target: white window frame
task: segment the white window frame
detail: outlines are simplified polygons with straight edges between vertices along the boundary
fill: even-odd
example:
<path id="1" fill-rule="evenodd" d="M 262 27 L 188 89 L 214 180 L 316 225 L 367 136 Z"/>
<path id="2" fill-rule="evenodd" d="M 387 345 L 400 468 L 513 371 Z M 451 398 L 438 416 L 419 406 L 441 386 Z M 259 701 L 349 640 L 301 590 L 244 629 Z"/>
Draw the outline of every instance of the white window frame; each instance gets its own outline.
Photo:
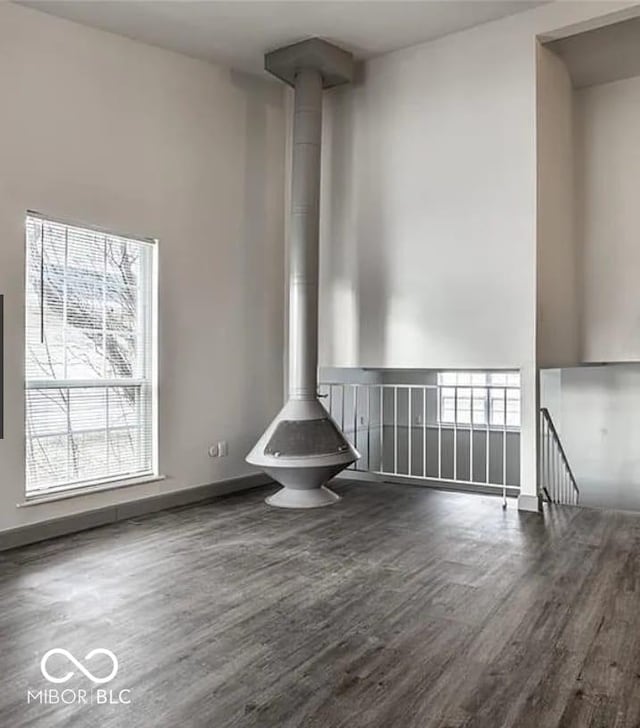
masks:
<path id="1" fill-rule="evenodd" d="M 521 426 L 520 396 L 520 377 L 518 371 L 499 371 L 442 371 L 437 373 L 438 397 L 438 424 L 445 426 L 519 431 Z M 510 412 L 508 406 L 509 401 L 517 401 L 517 424 L 508 421 Z M 501 399 L 503 418 L 498 417 L 491 403 Z M 459 407 L 461 402 L 465 403 L 464 408 Z M 500 397 L 492 397 L 495 392 Z M 517 397 L 512 395 L 517 391 Z"/>
<path id="2" fill-rule="evenodd" d="M 25 501 L 48 501 L 88 493 L 164 479 L 159 472 L 158 421 L 158 253 L 159 244 L 157 239 L 123 233 L 93 225 L 66 220 L 34 211 L 28 210 L 25 217 L 25 247 L 26 243 L 26 224 L 29 218 L 36 219 L 90 232 L 121 238 L 149 245 L 151 252 L 151 270 L 149 276 L 144 278 L 143 297 L 148 300 L 150 308 L 146 323 L 149 328 L 149 344 L 143 351 L 151 360 L 146 368 L 149 372 L 149 378 L 92 379 L 88 380 L 73 379 L 29 378 L 25 369 L 24 375 L 25 389 L 25 448 L 24 452 L 25 472 Z M 150 404 L 151 451 L 150 460 L 151 467 L 134 473 L 79 480 L 51 486 L 29 488 L 27 473 L 27 394 L 29 390 L 91 388 L 108 390 L 120 387 L 147 387 Z M 25 286 L 29 272 L 25 269 Z M 25 302 L 29 291 L 25 288 Z M 27 343 L 25 339 L 25 366 Z M 147 283 L 151 290 L 146 290 Z"/>

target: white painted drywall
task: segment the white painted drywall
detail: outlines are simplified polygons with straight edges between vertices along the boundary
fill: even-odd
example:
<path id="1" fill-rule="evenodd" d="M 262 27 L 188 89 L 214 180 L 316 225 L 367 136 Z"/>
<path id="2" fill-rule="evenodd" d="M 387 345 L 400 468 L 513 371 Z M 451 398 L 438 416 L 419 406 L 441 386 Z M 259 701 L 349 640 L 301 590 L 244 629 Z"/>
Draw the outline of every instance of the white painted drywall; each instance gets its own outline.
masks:
<path id="1" fill-rule="evenodd" d="M 640 77 L 579 90 L 576 94 L 578 185 L 578 205 L 581 230 L 583 293 L 582 304 L 584 313 L 582 331 L 584 361 L 592 362 L 640 361 L 640 206 L 638 200 L 640 185 Z"/>
<path id="2" fill-rule="evenodd" d="M 331 91 L 325 104 L 323 193 L 321 223 L 321 363 L 327 366 L 423 368 L 516 368 L 521 370 L 522 398 L 521 480 L 523 493 L 534 501 L 536 490 L 537 353 L 536 328 L 537 163 L 536 158 L 536 34 L 561 35 L 564 27 L 589 27 L 597 17 L 629 9 L 634 3 L 556 3 L 366 62 L 355 85 Z"/>
<path id="3" fill-rule="evenodd" d="M 556 3 L 366 62 L 353 86 L 340 87 L 326 95 L 321 245 L 321 365 L 332 366 L 475 368 L 514 367 L 534 359 L 535 314 L 536 190 L 536 35 L 617 9 L 614 3 Z"/>
<path id="4" fill-rule="evenodd" d="M 559 393 L 552 384 L 542 401 L 550 409 L 581 492 L 580 503 L 586 506 L 640 510 L 640 395 L 640 364 L 628 364 L 594 367 L 561 369 Z"/>
<path id="5" fill-rule="evenodd" d="M 0 529 L 253 472 L 243 458 L 282 402 L 284 153 L 284 116 L 282 87 L 27 9 L 0 3 L 0 96 L 3 105 L 0 126 L 0 292 L 5 293 L 5 439 L 0 442 Z M 24 216 L 28 208 L 63 218 L 160 239 L 160 471 L 168 476 L 164 482 L 25 508 L 15 508 L 24 498 L 23 432 Z M 229 458 L 210 460 L 207 445 L 222 438 L 229 442 Z"/>
<path id="6" fill-rule="evenodd" d="M 326 137 L 322 249 L 322 364 L 343 366 L 467 368 L 518 365 L 523 357 L 532 357 L 534 286 L 535 143 L 531 89 L 521 82 L 534 67 L 527 55 L 508 54 L 522 39 L 511 36 L 496 48 L 473 32 L 369 61 L 362 85 L 330 94 Z"/>
<path id="7" fill-rule="evenodd" d="M 562 428 L 562 412 L 561 401 L 562 379 L 562 369 L 545 369 L 540 372 L 540 402 L 541 406 L 547 408 L 556 427 L 560 431 Z"/>
<path id="8" fill-rule="evenodd" d="M 537 352 L 538 364 L 543 367 L 576 365 L 580 360 L 580 339 L 577 238 L 575 228 L 574 147 L 573 90 L 568 70 L 561 58 L 541 44 L 537 48 L 537 329 Z"/>

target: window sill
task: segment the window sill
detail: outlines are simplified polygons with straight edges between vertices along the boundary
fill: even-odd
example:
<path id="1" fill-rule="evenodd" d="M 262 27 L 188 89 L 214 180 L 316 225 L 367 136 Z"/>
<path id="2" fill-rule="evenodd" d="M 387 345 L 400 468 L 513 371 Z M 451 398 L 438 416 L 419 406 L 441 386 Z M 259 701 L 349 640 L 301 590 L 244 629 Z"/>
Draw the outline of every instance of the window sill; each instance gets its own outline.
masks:
<path id="1" fill-rule="evenodd" d="M 45 492 L 31 494 L 26 496 L 24 501 L 17 504 L 18 508 L 28 507 L 83 496 L 115 490 L 123 488 L 162 481 L 167 476 L 156 474 L 150 474 L 133 478 L 111 481 L 102 482 L 95 485 L 68 486 L 55 489 L 51 489 Z"/>

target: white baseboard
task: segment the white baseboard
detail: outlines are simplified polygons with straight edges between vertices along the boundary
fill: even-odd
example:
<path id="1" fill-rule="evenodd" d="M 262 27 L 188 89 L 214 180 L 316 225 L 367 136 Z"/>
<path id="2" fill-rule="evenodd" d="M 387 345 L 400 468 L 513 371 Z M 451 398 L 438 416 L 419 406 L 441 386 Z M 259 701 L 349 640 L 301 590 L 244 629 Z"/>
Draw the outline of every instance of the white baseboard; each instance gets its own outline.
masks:
<path id="1" fill-rule="evenodd" d="M 542 509 L 541 504 L 541 500 L 539 496 L 535 495 L 520 494 L 518 497 L 518 510 L 530 512 L 541 512 Z"/>

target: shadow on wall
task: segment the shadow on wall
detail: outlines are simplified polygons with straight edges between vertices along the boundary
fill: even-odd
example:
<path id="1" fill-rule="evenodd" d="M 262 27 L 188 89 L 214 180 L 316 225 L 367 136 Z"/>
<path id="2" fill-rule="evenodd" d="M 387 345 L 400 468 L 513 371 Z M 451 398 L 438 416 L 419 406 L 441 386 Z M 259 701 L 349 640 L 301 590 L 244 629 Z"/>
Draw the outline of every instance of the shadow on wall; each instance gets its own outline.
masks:
<path id="1" fill-rule="evenodd" d="M 375 361 L 385 365 L 388 288 L 385 252 L 394 249 L 386 224 L 382 143 L 374 123 L 357 128 L 356 96 L 363 93 L 362 67 L 358 67 L 354 85 L 329 91 L 325 97 L 323 153 L 323 181 L 321 259 L 321 361 L 339 362 L 348 365 L 358 361 Z M 366 104 L 363 113 L 368 114 Z"/>
<path id="2" fill-rule="evenodd" d="M 640 511 L 640 364 L 613 364 L 604 366 L 570 368 L 541 371 L 541 404 L 549 409 L 557 429 L 580 490 L 580 503 L 585 506 Z"/>

